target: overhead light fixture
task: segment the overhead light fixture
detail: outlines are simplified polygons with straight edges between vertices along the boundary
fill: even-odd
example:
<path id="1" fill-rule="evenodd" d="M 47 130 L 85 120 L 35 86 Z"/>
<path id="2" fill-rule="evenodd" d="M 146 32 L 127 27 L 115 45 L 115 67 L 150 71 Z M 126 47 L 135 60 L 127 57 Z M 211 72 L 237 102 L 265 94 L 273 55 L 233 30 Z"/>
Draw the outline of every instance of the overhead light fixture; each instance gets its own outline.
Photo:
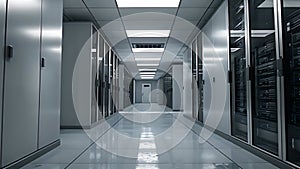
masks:
<path id="1" fill-rule="evenodd" d="M 132 51 L 135 53 L 160 53 L 164 52 L 164 48 L 132 48 Z"/>
<path id="2" fill-rule="evenodd" d="M 159 64 L 137 64 L 137 66 L 159 66 Z"/>
<path id="3" fill-rule="evenodd" d="M 160 58 L 135 58 L 136 61 L 159 61 L 162 59 Z"/>
<path id="4" fill-rule="evenodd" d="M 175 7 L 177 8 L 179 6 L 180 0 L 116 0 L 118 7 L 121 8 L 139 7 Z"/>
<path id="5" fill-rule="evenodd" d="M 140 75 L 155 75 L 157 73 L 155 72 L 140 72 Z"/>
<path id="6" fill-rule="evenodd" d="M 141 77 L 141 79 L 154 79 L 154 77 Z"/>
<path id="7" fill-rule="evenodd" d="M 139 69 L 140 72 L 147 71 L 157 71 L 157 69 Z"/>
<path id="8" fill-rule="evenodd" d="M 126 30 L 127 36 L 130 37 L 169 37 L 170 33 L 170 30 Z"/>

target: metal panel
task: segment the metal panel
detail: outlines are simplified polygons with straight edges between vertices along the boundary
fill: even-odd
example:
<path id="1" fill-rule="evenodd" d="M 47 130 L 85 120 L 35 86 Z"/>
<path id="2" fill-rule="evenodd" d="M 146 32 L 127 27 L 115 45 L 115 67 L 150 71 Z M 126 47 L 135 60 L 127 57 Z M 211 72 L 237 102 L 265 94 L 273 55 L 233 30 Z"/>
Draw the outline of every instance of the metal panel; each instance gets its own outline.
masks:
<path id="1" fill-rule="evenodd" d="M 12 58 L 6 58 L 5 67 L 4 97 L 3 112 L 3 150 L 2 165 L 6 165 L 36 150 L 37 150 L 38 130 L 38 116 L 39 94 L 40 59 L 41 10 L 41 0 L 25 0 L 21 4 L 19 0 L 11 0 L 8 2 L 7 25 L 7 36 L 6 45 L 11 45 L 14 49 Z"/>
<path id="2" fill-rule="evenodd" d="M 0 151 L 1 153 L 2 151 L 2 115 L 2 105 L 3 87 L 3 81 L 4 63 L 4 55 L 3 57 L 4 51 L 4 46 L 3 48 L 5 33 L 5 26 L 6 8 L 6 0 L 0 0 L 0 12 L 1 10 L 0 17 L 0 26 L 1 24 L 0 31 L 0 44 L 2 44 L 0 51 L 2 59 L 0 59 L 0 95 L 0 111 L 1 109 L 0 116 Z M 0 163 L 1 165 L 2 154 L 0 153 Z"/>
<path id="3" fill-rule="evenodd" d="M 39 126 L 39 148 L 43 147 L 52 142 L 59 139 L 60 113 L 60 99 L 61 77 L 61 57 L 62 35 L 62 17 L 63 5 L 61 0 L 43 0 L 42 9 L 42 25 L 41 56 L 44 61 L 44 67 L 42 64 L 41 73 L 40 105 Z"/>
<path id="4" fill-rule="evenodd" d="M 62 74 L 61 97 L 61 126 L 65 127 L 80 126 L 90 126 L 91 98 L 91 89 L 90 87 L 91 79 L 91 26 L 92 24 L 87 22 L 74 22 L 70 23 L 64 23 L 63 36 L 63 46 L 62 69 Z M 76 66 L 76 63 L 80 63 L 80 66 Z M 78 119 L 80 120 L 81 124 L 79 123 Z"/>

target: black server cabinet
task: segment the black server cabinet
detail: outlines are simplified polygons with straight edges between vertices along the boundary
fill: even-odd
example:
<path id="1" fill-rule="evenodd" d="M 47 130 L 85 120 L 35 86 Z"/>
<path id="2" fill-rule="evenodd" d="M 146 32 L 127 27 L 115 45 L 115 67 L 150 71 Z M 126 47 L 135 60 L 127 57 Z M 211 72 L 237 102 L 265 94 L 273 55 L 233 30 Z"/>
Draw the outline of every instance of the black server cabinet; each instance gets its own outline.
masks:
<path id="1" fill-rule="evenodd" d="M 252 117 L 253 145 L 265 150 L 275 155 L 279 155 L 278 142 L 278 107 L 277 100 L 278 102 L 277 69 L 277 56 L 275 46 L 275 34 L 274 11 L 273 6 L 267 8 L 262 5 L 264 5 L 262 0 L 249 1 L 251 38 L 251 44 L 252 74 Z"/>
<path id="2" fill-rule="evenodd" d="M 98 78 L 99 80 L 97 86 L 98 84 L 98 110 L 99 108 L 98 115 L 98 120 L 101 120 L 103 117 L 104 107 L 103 102 L 104 98 L 103 97 L 105 88 L 104 90 L 105 83 L 104 85 L 105 80 L 104 73 L 104 54 L 105 56 L 104 49 L 104 40 L 100 35 L 99 40 L 99 55 L 98 66 L 99 64 L 98 71 Z"/>
<path id="3" fill-rule="evenodd" d="M 231 68 L 230 81 L 232 81 L 231 86 L 231 90 L 232 96 L 231 103 L 232 135 L 236 137 L 245 141 L 249 140 L 248 139 L 247 108 L 247 79 L 246 74 L 247 70 L 246 67 L 245 44 L 245 7 L 244 0 L 231 0 L 233 1 L 228 1 L 229 5 L 229 16 L 230 22 L 229 20 L 230 34 L 230 66 Z"/>
<path id="4" fill-rule="evenodd" d="M 285 102 L 286 108 L 285 112 L 286 118 L 286 140 L 287 160 L 296 164 L 300 166 L 300 5 L 297 7 L 287 7 L 283 6 L 284 16 L 284 22 L 283 26 L 284 34 L 284 48 L 285 82 Z"/>
<path id="5" fill-rule="evenodd" d="M 197 65 L 197 79 L 198 97 L 198 120 L 203 123 L 203 83 L 203 66 L 202 53 L 201 55 L 202 49 L 202 34 L 199 34 L 197 38 L 197 46 L 198 52 L 197 56 L 198 60 Z"/>

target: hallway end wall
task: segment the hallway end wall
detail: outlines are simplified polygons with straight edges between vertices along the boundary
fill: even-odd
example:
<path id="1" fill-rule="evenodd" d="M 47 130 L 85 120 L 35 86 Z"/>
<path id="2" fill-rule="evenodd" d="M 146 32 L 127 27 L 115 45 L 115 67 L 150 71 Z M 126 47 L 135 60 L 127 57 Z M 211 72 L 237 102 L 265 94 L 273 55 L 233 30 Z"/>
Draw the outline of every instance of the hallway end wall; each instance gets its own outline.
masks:
<path id="1" fill-rule="evenodd" d="M 156 80 L 136 80 L 135 87 L 135 103 L 142 103 L 142 84 L 145 83 L 150 83 L 151 85 L 151 102 L 153 103 L 157 103 L 157 97 L 153 92 L 152 94 L 153 90 L 157 89 L 157 85 L 158 81 Z"/>

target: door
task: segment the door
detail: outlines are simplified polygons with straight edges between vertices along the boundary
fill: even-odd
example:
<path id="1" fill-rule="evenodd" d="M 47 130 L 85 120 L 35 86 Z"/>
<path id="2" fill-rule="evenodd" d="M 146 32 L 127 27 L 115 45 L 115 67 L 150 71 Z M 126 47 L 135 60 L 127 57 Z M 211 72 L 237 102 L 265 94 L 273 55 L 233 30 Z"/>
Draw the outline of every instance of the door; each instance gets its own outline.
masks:
<path id="1" fill-rule="evenodd" d="M 60 89 L 61 85 L 61 50 L 50 50 L 55 46 L 59 47 L 62 43 L 61 35 L 62 33 L 62 21 L 63 3 L 59 0 L 43 0 L 42 30 L 41 51 L 41 56 L 44 60 L 41 70 L 40 108 L 39 123 L 39 148 L 43 147 L 59 138 L 60 128 L 60 101 L 61 93 Z M 48 37 L 49 31 L 46 30 L 55 30 L 58 36 L 54 38 L 54 37 Z"/>
<path id="2" fill-rule="evenodd" d="M 249 2 L 250 16 L 251 42 L 251 55 L 253 70 L 252 75 L 252 101 L 253 139 L 253 145 L 279 156 L 281 151 L 280 147 L 281 145 L 279 141 L 281 140 L 278 126 L 281 126 L 279 122 L 280 114 L 280 105 L 278 102 L 280 98 L 278 94 L 280 90 L 278 78 L 279 77 L 278 70 L 278 52 L 276 46 L 275 24 L 274 13 L 274 5 L 270 5 L 260 0 L 254 0 Z"/>
<path id="3" fill-rule="evenodd" d="M 300 23 L 300 4 L 292 1 L 286 0 L 282 0 L 283 12 L 283 22 L 282 26 L 284 38 L 282 46 L 283 48 L 284 66 L 285 72 L 284 76 L 285 82 L 285 123 L 286 141 L 285 139 L 286 147 L 286 157 L 287 161 L 291 162 L 300 166 Z"/>
<path id="4" fill-rule="evenodd" d="M 245 29 L 245 17 L 246 9 L 245 4 L 243 0 L 231 0 L 233 1 L 228 1 L 229 5 L 229 18 L 230 40 L 230 66 L 231 72 L 230 76 L 232 80 L 231 85 L 231 122 L 232 120 L 231 127 L 231 134 L 236 137 L 244 141 L 248 142 L 248 128 L 247 103 L 247 80 L 246 76 L 247 66 L 246 54 L 245 43 L 245 38 L 246 34 Z"/>
<path id="5" fill-rule="evenodd" d="M 5 26 L 6 8 L 6 0 L 0 0 L 0 44 L 4 45 Z M 2 45 L 0 49 L 2 59 L 0 59 L 0 81 L 3 82 L 3 78 L 4 58 L 3 60 L 4 49 Z M 0 90 L 0 108 L 2 111 L 2 92 L 4 91 Z M 2 112 L 0 114 L 0 131 L 2 131 Z M 2 133 L 0 133 L 0 152 L 2 152 L 1 148 L 2 140 Z M 0 83 L 0 88 L 2 89 L 3 87 L 3 83 Z"/>
<path id="6" fill-rule="evenodd" d="M 150 96 L 151 90 L 151 84 L 149 83 L 143 83 L 142 86 L 142 103 L 150 103 L 151 101 L 151 94 Z"/>
<path id="7" fill-rule="evenodd" d="M 40 51 L 41 17 L 41 0 L 23 0 L 21 4 L 19 0 L 9 0 L 7 10 L 6 46 L 10 46 L 11 53 L 9 58 L 8 55 L 5 62 L 4 96 L 3 113 L 3 141 L 2 145 L 3 149 L 2 155 L 3 165 L 6 165 L 36 150 L 37 150 L 38 132 L 38 121 L 40 68 Z"/>

